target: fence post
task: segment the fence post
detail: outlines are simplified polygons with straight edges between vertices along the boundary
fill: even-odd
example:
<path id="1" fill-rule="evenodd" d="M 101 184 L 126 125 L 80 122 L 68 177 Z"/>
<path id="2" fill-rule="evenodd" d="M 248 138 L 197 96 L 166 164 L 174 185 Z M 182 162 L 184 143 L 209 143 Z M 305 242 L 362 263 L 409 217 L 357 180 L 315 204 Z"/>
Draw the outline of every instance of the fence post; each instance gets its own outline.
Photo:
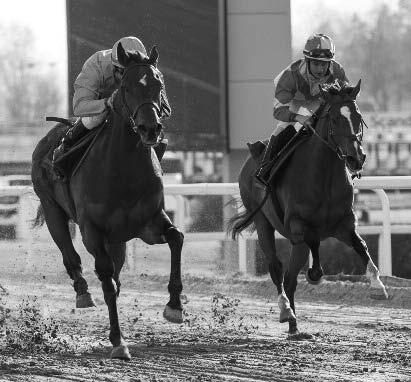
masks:
<path id="1" fill-rule="evenodd" d="M 185 227 L 185 215 L 186 210 L 185 203 L 185 198 L 181 195 L 173 195 L 176 200 L 177 208 L 174 224 L 183 232 L 185 232 L 187 228 L 188 227 Z"/>
<path id="2" fill-rule="evenodd" d="M 379 240 L 380 245 L 378 251 L 378 265 L 381 275 L 388 276 L 392 276 L 392 260 L 391 237 L 391 226 L 390 209 L 390 205 L 389 200 L 387 195 L 383 189 L 374 189 L 373 191 L 379 196 L 382 203 L 383 220 L 382 223 L 383 230 L 381 236 L 381 240 Z"/>
<path id="3" fill-rule="evenodd" d="M 248 272 L 247 271 L 247 237 L 250 236 L 247 232 L 243 232 L 245 233 L 238 236 L 238 256 L 239 272 L 244 273 Z M 241 213 L 245 211 L 245 209 L 241 202 L 241 199 L 239 195 L 235 195 L 236 201 L 237 213 Z"/>

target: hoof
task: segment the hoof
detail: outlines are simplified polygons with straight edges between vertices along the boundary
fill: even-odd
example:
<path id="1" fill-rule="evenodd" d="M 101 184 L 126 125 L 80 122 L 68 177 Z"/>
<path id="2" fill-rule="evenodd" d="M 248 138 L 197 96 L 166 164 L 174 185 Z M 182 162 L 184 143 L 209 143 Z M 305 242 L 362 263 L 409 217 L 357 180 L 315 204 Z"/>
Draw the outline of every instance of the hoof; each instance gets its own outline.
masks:
<path id="1" fill-rule="evenodd" d="M 183 323 L 183 319 L 182 310 L 177 309 L 173 309 L 167 305 L 166 306 L 163 313 L 163 317 L 170 322 L 179 324 Z"/>
<path id="2" fill-rule="evenodd" d="M 131 356 L 128 349 L 127 345 L 126 345 L 123 344 L 116 347 L 113 347 L 113 348 L 110 355 L 111 358 L 120 359 L 124 360 L 129 361 L 131 360 Z"/>
<path id="3" fill-rule="evenodd" d="M 295 332 L 291 333 L 289 333 L 287 338 L 290 340 L 298 341 L 303 340 L 310 340 L 314 338 L 313 335 L 312 335 L 308 333 L 300 332 L 297 330 Z"/>
<path id="4" fill-rule="evenodd" d="M 95 307 L 96 305 L 94 300 L 89 292 L 87 292 L 79 296 L 78 294 L 76 297 L 76 308 L 82 308 Z"/>
<path id="5" fill-rule="evenodd" d="M 293 312 L 291 308 L 286 308 L 282 310 L 280 314 L 279 322 L 282 323 L 294 321 L 296 321 L 296 317 Z"/>
<path id="6" fill-rule="evenodd" d="M 388 295 L 385 287 L 381 288 L 371 288 L 370 296 L 372 299 L 379 300 L 384 300 L 388 299 Z"/>
<path id="7" fill-rule="evenodd" d="M 307 282 L 313 285 L 317 285 L 321 283 L 322 281 L 323 272 L 321 268 L 319 270 L 315 271 L 313 271 L 313 268 L 309 268 L 305 274 Z"/>

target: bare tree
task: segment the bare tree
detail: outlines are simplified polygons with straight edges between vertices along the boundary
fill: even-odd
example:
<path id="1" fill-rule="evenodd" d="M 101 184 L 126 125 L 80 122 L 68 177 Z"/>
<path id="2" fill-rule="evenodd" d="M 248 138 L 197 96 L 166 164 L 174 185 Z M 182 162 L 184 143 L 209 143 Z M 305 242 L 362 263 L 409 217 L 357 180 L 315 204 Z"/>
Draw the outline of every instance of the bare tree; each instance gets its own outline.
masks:
<path id="1" fill-rule="evenodd" d="M 0 30 L 3 38 L 0 44 L 0 87 L 2 103 L 2 119 L 8 122 L 31 122 L 37 120 L 43 119 L 46 114 L 50 112 L 54 114 L 62 114 L 64 109 L 63 100 L 63 94 L 58 85 L 57 74 L 53 67 L 44 70 L 38 62 L 33 62 L 31 51 L 34 45 L 34 36 L 32 31 L 25 27 L 17 26 L 1 27 Z"/>

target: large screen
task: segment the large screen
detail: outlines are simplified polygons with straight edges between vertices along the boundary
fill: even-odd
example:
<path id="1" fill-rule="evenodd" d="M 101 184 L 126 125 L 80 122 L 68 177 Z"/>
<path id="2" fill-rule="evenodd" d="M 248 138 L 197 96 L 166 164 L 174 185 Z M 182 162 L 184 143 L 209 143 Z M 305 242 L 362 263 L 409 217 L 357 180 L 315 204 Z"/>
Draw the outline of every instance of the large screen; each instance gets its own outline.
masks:
<path id="1" fill-rule="evenodd" d="M 69 77 L 69 110 L 72 115 L 72 101 L 73 84 L 85 60 L 96 51 L 111 48 L 114 42 L 124 36 L 132 35 L 141 39 L 148 50 L 155 44 L 160 52 L 159 68 L 164 74 L 167 92 L 173 112 L 172 117 L 164 122 L 171 150 L 194 151 L 198 150 L 217 151 L 224 150 L 227 144 L 226 126 L 222 117 L 222 102 L 225 96 L 225 85 L 221 53 L 221 44 L 224 37 L 221 31 L 220 0 L 123 0 L 119 1 L 107 0 L 67 0 Z"/>

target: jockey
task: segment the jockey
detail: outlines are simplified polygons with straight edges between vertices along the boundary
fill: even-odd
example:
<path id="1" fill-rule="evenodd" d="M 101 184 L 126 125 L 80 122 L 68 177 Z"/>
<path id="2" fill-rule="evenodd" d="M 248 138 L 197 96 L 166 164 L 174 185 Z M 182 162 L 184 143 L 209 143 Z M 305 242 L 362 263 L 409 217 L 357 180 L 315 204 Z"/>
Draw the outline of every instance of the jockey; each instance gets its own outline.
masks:
<path id="1" fill-rule="evenodd" d="M 84 64 L 80 73 L 77 77 L 74 83 L 73 110 L 75 116 L 79 117 L 74 124 L 67 132 L 63 138 L 61 144 L 54 152 L 53 163 L 90 130 L 102 124 L 106 117 L 108 112 L 113 106 L 113 100 L 122 76 L 124 72 L 124 67 L 119 63 L 117 55 L 117 48 L 120 42 L 125 51 L 136 51 L 146 56 L 147 52 L 141 40 L 132 36 L 127 37 L 123 37 L 114 44 L 112 49 L 98 51 L 88 58 Z M 167 109 L 165 115 L 169 116 L 171 110 L 164 90 L 163 89 L 161 98 L 162 102 L 161 108 Z"/>
<path id="2" fill-rule="evenodd" d="M 319 85 L 336 81 L 348 82 L 344 70 L 340 64 L 334 60 L 335 46 L 331 38 L 323 34 L 314 34 L 308 38 L 303 51 L 304 57 L 292 63 L 279 74 L 274 80 L 274 95 L 273 116 L 279 123 L 271 136 L 260 166 L 256 174 L 257 179 L 266 185 L 273 163 L 279 152 L 301 127 L 309 131 L 314 127 L 314 120 L 313 115 L 321 103 Z"/>

